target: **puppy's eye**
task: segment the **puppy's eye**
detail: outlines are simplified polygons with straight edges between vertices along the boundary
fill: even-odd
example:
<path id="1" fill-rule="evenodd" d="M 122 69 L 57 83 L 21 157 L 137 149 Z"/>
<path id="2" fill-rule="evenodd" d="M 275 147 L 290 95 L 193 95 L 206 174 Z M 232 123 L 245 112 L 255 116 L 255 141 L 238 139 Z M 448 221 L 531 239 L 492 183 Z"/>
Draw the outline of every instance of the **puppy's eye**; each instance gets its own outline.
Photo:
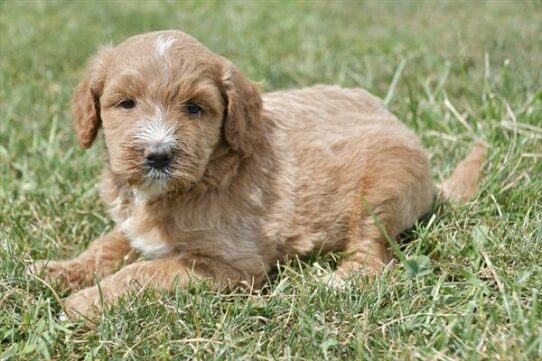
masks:
<path id="1" fill-rule="evenodd" d="M 124 100 L 118 104 L 118 107 L 120 107 L 124 109 L 130 109 L 134 108 L 136 104 L 134 100 L 129 99 L 125 99 L 127 100 Z"/>
<path id="2" fill-rule="evenodd" d="M 200 106 L 193 102 L 190 102 L 186 104 L 185 109 L 188 114 L 195 115 L 199 115 L 203 110 Z"/>

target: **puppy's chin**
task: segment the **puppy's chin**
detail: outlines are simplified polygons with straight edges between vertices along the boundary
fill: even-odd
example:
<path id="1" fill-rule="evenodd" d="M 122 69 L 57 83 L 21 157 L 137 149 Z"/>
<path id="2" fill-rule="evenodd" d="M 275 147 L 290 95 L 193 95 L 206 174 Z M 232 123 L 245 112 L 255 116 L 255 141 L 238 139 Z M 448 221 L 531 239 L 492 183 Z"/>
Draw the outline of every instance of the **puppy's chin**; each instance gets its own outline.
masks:
<path id="1" fill-rule="evenodd" d="M 146 200 L 152 200 L 157 199 L 169 193 L 168 186 L 158 183 L 144 183 L 146 184 L 139 185 L 132 188 L 135 194 L 137 194 L 139 198 Z"/>
<path id="2" fill-rule="evenodd" d="M 146 170 L 141 180 L 139 188 L 151 194 L 157 195 L 167 193 L 172 182 L 172 176 L 166 171 L 151 169 Z"/>
<path id="3" fill-rule="evenodd" d="M 190 186 L 188 181 L 176 178 L 166 171 L 150 170 L 144 174 L 137 183 L 133 184 L 133 188 L 137 189 L 138 193 L 144 195 L 146 199 L 154 199 L 172 193 L 181 193 L 187 190 Z"/>

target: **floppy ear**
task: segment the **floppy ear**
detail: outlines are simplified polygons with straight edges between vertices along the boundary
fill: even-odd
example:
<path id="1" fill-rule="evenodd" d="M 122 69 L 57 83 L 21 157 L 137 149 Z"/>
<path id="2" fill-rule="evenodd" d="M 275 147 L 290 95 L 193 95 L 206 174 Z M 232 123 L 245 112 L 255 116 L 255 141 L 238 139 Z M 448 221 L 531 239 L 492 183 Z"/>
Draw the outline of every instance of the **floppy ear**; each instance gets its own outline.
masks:
<path id="1" fill-rule="evenodd" d="M 106 54 L 108 49 L 104 50 L 89 62 L 84 78 L 78 85 L 75 90 L 72 100 L 72 111 L 74 119 L 74 127 L 76 132 L 79 145 L 85 149 L 89 148 L 96 137 L 99 128 L 101 124 L 99 99 L 102 93 L 105 79 L 105 67 L 108 60 Z"/>
<path id="2" fill-rule="evenodd" d="M 264 132 L 261 121 L 262 100 L 255 85 L 243 76 L 232 64 L 228 64 L 223 76 L 224 92 L 227 104 L 224 122 L 224 129 L 225 139 L 229 146 L 243 157 L 247 157 L 251 155 L 254 148 L 262 138 Z"/>

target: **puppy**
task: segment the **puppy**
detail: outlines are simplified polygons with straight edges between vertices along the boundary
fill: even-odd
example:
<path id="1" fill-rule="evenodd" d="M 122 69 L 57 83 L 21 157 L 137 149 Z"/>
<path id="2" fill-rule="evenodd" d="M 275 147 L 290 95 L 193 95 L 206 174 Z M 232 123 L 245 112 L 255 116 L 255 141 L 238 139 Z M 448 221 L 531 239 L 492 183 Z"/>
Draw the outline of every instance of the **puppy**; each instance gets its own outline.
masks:
<path id="1" fill-rule="evenodd" d="M 321 86 L 263 94 L 228 60 L 210 51 L 192 37 L 179 31 L 162 31 L 133 36 L 116 47 L 103 49 L 90 61 L 86 74 L 74 93 L 73 106 L 76 134 L 81 147 L 89 148 L 102 128 L 107 156 L 101 183 L 102 198 L 108 205 L 116 225 L 74 260 L 39 262 L 33 268 L 61 281 L 72 290 L 83 289 L 65 299 L 65 310 L 71 318 L 92 318 L 104 304 L 110 304 L 131 289 L 184 287 L 194 278 L 209 279 L 219 288 L 239 286 L 260 287 L 273 266 L 287 257 L 340 251 L 346 254 L 339 264 L 335 278 L 340 279 L 358 272 L 373 274 L 389 262 L 392 256 L 388 242 L 430 210 L 438 190 L 432 182 L 428 158 L 415 134 L 388 112 L 381 101 L 362 89 L 345 89 L 334 86 Z M 466 200 L 474 194 L 485 152 L 479 144 L 441 188 L 444 199 Z M 121 265 L 135 260 L 134 250 L 147 258 L 119 269 Z M 92 286 L 96 278 L 101 279 L 98 286 Z"/>

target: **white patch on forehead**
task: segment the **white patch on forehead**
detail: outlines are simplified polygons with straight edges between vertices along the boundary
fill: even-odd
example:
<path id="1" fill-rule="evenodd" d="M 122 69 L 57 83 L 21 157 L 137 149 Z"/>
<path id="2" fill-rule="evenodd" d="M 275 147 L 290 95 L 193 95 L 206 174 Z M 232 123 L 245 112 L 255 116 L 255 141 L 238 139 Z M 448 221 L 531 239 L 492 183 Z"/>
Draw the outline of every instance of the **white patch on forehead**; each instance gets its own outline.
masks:
<path id="1" fill-rule="evenodd" d="M 155 116 L 144 120 L 139 128 L 135 138 L 145 146 L 157 146 L 165 148 L 167 151 L 176 148 L 176 144 L 175 129 L 173 124 L 166 122 L 163 115 L 163 111 L 160 107 L 156 107 Z"/>
<path id="2" fill-rule="evenodd" d="M 165 56 L 170 47 L 172 46 L 176 39 L 172 36 L 161 36 L 157 38 L 155 42 L 156 56 L 160 58 Z"/>

